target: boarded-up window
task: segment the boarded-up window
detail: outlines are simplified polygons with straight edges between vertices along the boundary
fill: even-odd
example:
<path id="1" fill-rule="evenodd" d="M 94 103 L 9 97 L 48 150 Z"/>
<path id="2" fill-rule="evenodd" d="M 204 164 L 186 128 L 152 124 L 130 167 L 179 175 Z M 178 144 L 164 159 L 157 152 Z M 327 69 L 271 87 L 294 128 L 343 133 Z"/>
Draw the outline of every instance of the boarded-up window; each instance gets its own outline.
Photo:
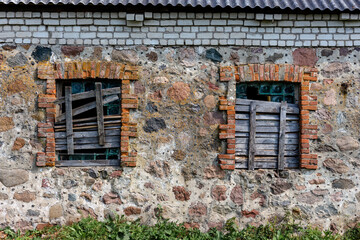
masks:
<path id="1" fill-rule="evenodd" d="M 57 83 L 57 110 L 55 126 L 55 145 L 58 159 L 56 166 L 85 166 L 108 165 L 119 165 L 120 133 L 121 124 L 120 89 L 121 83 L 108 81 L 61 81 Z"/>
<path id="2" fill-rule="evenodd" d="M 297 168 L 299 165 L 299 110 L 298 104 L 287 103 L 287 99 L 291 102 L 297 102 L 296 95 L 296 85 L 281 84 L 277 83 L 273 85 L 267 82 L 268 89 L 267 94 L 259 94 L 259 90 L 263 86 L 254 87 L 254 82 L 246 88 L 251 89 L 252 93 L 246 90 L 239 93 L 239 85 L 237 89 L 237 96 L 235 109 L 236 111 L 236 168 L 245 168 L 249 169 L 262 168 L 282 169 L 287 168 Z M 290 88 L 294 90 L 290 95 L 285 90 Z M 271 95 L 271 89 L 276 89 L 276 95 Z M 256 99 L 263 98 L 264 100 L 257 100 L 245 99 L 252 97 Z M 273 102 L 265 100 L 272 100 L 279 101 L 280 98 L 280 102 Z M 277 89 L 273 86 L 276 85 Z"/>

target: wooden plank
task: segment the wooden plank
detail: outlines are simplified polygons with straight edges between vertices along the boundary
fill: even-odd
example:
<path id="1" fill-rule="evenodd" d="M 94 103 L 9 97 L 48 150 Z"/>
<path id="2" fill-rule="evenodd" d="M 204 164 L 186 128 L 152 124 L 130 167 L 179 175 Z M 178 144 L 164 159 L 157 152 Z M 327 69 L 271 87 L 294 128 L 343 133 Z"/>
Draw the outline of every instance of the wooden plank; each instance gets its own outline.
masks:
<path id="1" fill-rule="evenodd" d="M 255 161 L 264 161 L 268 162 L 272 161 L 277 163 L 277 156 L 255 156 Z M 299 157 L 297 156 L 286 156 L 288 157 L 284 157 L 285 162 L 294 162 L 299 161 Z M 235 162 L 248 162 L 248 156 L 235 156 Z"/>
<path id="2" fill-rule="evenodd" d="M 256 161 L 254 164 L 254 168 L 257 169 L 276 169 L 277 167 L 277 162 L 260 162 Z M 299 162 L 285 162 L 284 168 L 289 169 L 294 169 L 299 168 Z M 235 163 L 235 168 L 238 169 L 247 169 L 248 167 L 248 163 L 246 162 L 239 162 Z"/>
<path id="3" fill-rule="evenodd" d="M 256 127 L 265 127 L 263 126 L 279 127 L 280 125 L 280 121 L 256 121 Z M 235 123 L 236 125 L 241 126 L 249 126 L 249 121 L 247 120 L 236 120 Z"/>
<path id="4" fill-rule="evenodd" d="M 73 109 L 72 115 L 75 116 L 82 113 L 90 110 L 96 108 L 96 102 L 94 101 L 81 106 L 77 108 Z M 103 104 L 104 104 L 115 101 L 119 99 L 118 95 L 110 95 L 103 100 Z M 61 121 L 65 119 L 65 115 L 64 113 L 57 117 L 56 122 L 57 122 Z"/>
<path id="5" fill-rule="evenodd" d="M 98 133 L 95 129 L 95 131 L 90 131 L 74 132 L 73 135 L 74 139 L 78 138 L 95 137 L 97 138 L 98 137 Z M 105 129 L 105 132 L 106 136 L 120 136 L 120 127 L 117 127 L 117 129 L 113 129 L 109 130 Z M 64 132 L 55 132 L 55 138 L 57 139 L 66 138 L 66 133 Z"/>
<path id="6" fill-rule="evenodd" d="M 94 149 L 114 148 L 119 148 L 120 146 L 120 141 L 116 141 L 118 142 L 113 142 L 105 143 L 104 145 L 100 145 L 97 143 L 93 144 L 93 143 L 77 145 L 74 145 L 74 149 L 77 150 Z M 64 145 L 56 145 L 55 149 L 58 151 L 62 150 L 66 150 L 66 146 Z"/>
<path id="7" fill-rule="evenodd" d="M 97 126 L 97 122 L 83 122 L 81 123 L 73 124 L 73 128 L 77 127 L 88 126 Z M 121 120 L 108 120 L 103 122 L 105 123 L 103 124 L 108 124 L 121 123 Z M 56 129 L 60 129 L 65 128 L 65 125 L 58 125 L 54 126 L 54 127 L 55 131 Z M 74 120 L 73 121 L 74 123 Z"/>
<path id="8" fill-rule="evenodd" d="M 284 168 L 284 161 L 285 143 L 285 135 L 286 121 L 287 103 L 283 101 L 281 102 L 280 113 L 280 123 L 279 140 L 278 159 L 278 170 L 283 170 Z"/>
<path id="9" fill-rule="evenodd" d="M 252 102 L 250 106 L 250 127 L 249 146 L 249 154 L 248 169 L 250 170 L 254 170 L 254 159 L 256 151 L 256 146 L 255 137 L 257 129 L 256 128 L 256 115 L 257 107 L 256 103 Z"/>
<path id="10" fill-rule="evenodd" d="M 74 94 L 72 94 L 73 101 L 75 101 L 90 98 L 95 98 L 95 91 L 92 90 L 90 91 Z M 115 94 L 119 94 L 121 90 L 120 87 L 116 87 L 114 88 L 102 89 L 102 92 L 103 96 L 111 95 Z M 61 104 L 65 102 L 65 98 L 64 97 L 60 97 L 53 103 L 57 104 Z"/>
<path id="11" fill-rule="evenodd" d="M 96 106 L 97 114 L 97 123 L 99 139 L 99 145 L 104 145 L 105 143 L 104 121 L 103 106 L 103 98 L 101 88 L 102 90 L 102 83 L 100 82 L 96 82 L 95 85 Z"/>
<path id="12" fill-rule="evenodd" d="M 71 86 L 66 86 L 65 89 L 65 100 L 66 120 L 66 134 L 67 144 L 66 148 L 69 155 L 73 154 L 74 152 L 73 132 L 72 113 L 72 103 Z"/>
<path id="13" fill-rule="evenodd" d="M 258 105 L 257 112 L 264 113 L 280 113 L 280 111 L 279 107 L 274 106 L 270 104 L 271 105 L 265 104 L 261 104 L 263 105 Z M 246 113 L 250 111 L 250 106 L 244 105 L 236 105 L 235 107 L 235 111 L 238 112 L 246 112 Z M 286 111 L 290 114 L 299 114 L 299 108 L 292 108 L 288 107 Z"/>
<path id="14" fill-rule="evenodd" d="M 280 129 L 278 128 L 280 127 L 258 127 L 256 126 L 256 131 L 262 133 L 278 133 Z M 287 124 L 285 128 L 285 132 L 288 133 L 300 132 L 299 131 L 299 125 L 297 124 Z M 251 127 L 252 126 L 246 125 L 240 125 L 235 127 L 236 132 L 249 132 Z M 255 126 L 256 124 L 256 123 L 254 124 Z"/>
<path id="15" fill-rule="evenodd" d="M 73 123 L 85 122 L 92 121 L 97 119 L 97 117 L 88 117 L 90 118 L 74 119 L 73 118 Z M 103 119 L 121 119 L 121 115 L 107 115 L 103 117 L 105 118 Z M 60 121 L 55 123 L 55 127 L 57 126 L 65 123 L 64 121 Z"/>
<path id="16" fill-rule="evenodd" d="M 256 148 L 259 150 L 278 150 L 279 148 L 279 147 L 278 143 L 274 144 L 256 144 Z M 288 150 L 297 150 L 299 149 L 299 145 L 297 144 L 287 144 L 289 145 L 284 145 L 284 149 L 287 151 Z M 241 150 L 246 149 L 244 150 L 248 149 L 248 144 L 244 143 L 246 144 L 237 144 L 236 143 L 235 148 Z"/>
<path id="17" fill-rule="evenodd" d="M 278 138 L 278 133 L 256 133 L 256 138 Z M 245 138 L 249 137 L 249 132 L 236 132 L 235 135 L 236 138 Z M 286 138 L 290 139 L 297 138 L 298 140 L 299 136 L 299 133 L 287 133 L 286 136 Z"/>
<path id="18" fill-rule="evenodd" d="M 255 168 L 269 168 L 276 169 L 278 164 L 277 160 L 277 156 L 271 157 L 262 157 L 256 156 L 255 159 L 255 163 L 254 161 Z M 284 158 L 285 162 L 284 167 L 287 168 L 298 168 L 299 166 L 299 158 L 300 157 L 297 156 L 293 157 L 286 157 Z M 235 159 L 235 166 L 236 168 L 240 168 L 247 169 L 248 167 L 248 157 L 244 156 L 236 156 Z"/>
<path id="19" fill-rule="evenodd" d="M 280 119 L 279 114 L 264 114 L 266 113 L 258 115 L 256 117 L 257 120 L 278 120 Z M 235 119 L 238 120 L 248 120 L 249 118 L 249 114 L 247 113 L 239 113 L 235 115 Z M 299 116 L 297 115 L 287 115 L 286 121 L 297 121 L 299 120 Z"/>
<path id="20" fill-rule="evenodd" d="M 253 102 L 258 104 L 257 105 L 265 104 L 269 105 L 272 105 L 278 108 L 280 108 L 281 104 L 280 102 L 276 102 L 266 101 L 259 100 L 243 99 L 237 98 L 235 104 L 238 105 L 246 105 L 251 106 L 249 105 Z M 288 107 L 291 108 L 299 108 L 298 104 L 292 104 L 288 103 Z"/>
<path id="21" fill-rule="evenodd" d="M 85 167 L 94 166 L 119 166 L 121 160 L 113 159 L 115 160 L 63 160 L 57 161 L 55 162 L 55 166 L 60 167 L 80 167 L 87 166 Z"/>
<path id="22" fill-rule="evenodd" d="M 89 137 L 87 138 L 74 138 L 74 144 L 77 145 L 93 143 L 98 143 L 98 137 Z M 116 136 L 109 136 L 105 138 L 105 143 L 120 142 L 120 135 Z M 66 140 L 61 138 L 62 139 L 57 139 L 55 140 L 56 144 L 56 146 L 65 145 L 66 145 Z"/>
<path id="23" fill-rule="evenodd" d="M 256 144 L 278 144 L 279 140 L 279 138 L 278 137 L 274 138 L 258 138 L 257 135 L 255 140 Z M 285 144 L 294 145 L 298 145 L 299 141 L 298 138 L 287 138 L 286 136 L 285 140 Z M 248 144 L 249 141 L 248 138 L 236 138 L 236 144 Z"/>
<path id="24" fill-rule="evenodd" d="M 278 156 L 278 150 L 265 150 L 257 149 L 254 155 L 259 156 Z M 289 151 L 284 151 L 284 156 L 297 156 L 299 155 L 299 151 L 297 150 L 291 150 Z M 241 156 L 245 156 L 247 155 L 247 151 L 244 149 L 235 149 L 235 155 Z M 249 153 L 250 155 L 250 152 Z"/>

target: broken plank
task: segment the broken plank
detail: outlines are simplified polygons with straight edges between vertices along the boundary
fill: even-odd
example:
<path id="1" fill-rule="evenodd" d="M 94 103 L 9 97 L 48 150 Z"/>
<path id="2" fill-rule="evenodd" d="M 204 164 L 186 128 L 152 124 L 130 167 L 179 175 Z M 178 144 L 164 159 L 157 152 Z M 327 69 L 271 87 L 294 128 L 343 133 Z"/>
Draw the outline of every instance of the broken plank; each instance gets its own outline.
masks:
<path id="1" fill-rule="evenodd" d="M 96 117 L 88 117 L 90 118 L 74 119 L 73 118 L 73 123 L 85 122 L 89 121 L 96 120 Z M 121 115 L 107 115 L 103 117 L 105 118 L 103 119 L 121 119 Z M 63 121 L 59 121 L 61 122 L 55 122 L 55 126 L 57 126 L 66 123 Z"/>
<path id="2" fill-rule="evenodd" d="M 276 169 L 278 164 L 274 161 L 275 162 L 261 162 L 255 161 L 254 166 L 255 169 Z M 292 162 L 285 162 L 284 168 L 288 169 L 289 168 L 297 168 L 299 167 L 299 163 L 297 161 L 296 163 Z M 238 169 L 248 169 L 248 163 L 246 162 L 238 162 L 236 163 L 235 164 L 235 168 Z"/>
<path id="3" fill-rule="evenodd" d="M 279 120 L 280 118 L 278 114 L 260 114 L 256 116 L 256 120 Z M 238 113 L 235 115 L 235 119 L 238 120 L 248 120 L 249 118 L 249 114 L 247 113 Z M 297 121 L 299 120 L 299 116 L 297 115 L 287 115 L 286 120 L 289 121 Z"/>
<path id="4" fill-rule="evenodd" d="M 75 116 L 82 113 L 90 110 L 96 108 L 96 102 L 94 101 L 81 106 L 77 108 L 73 109 L 72 115 Z M 109 103 L 115 101 L 119 99 L 120 98 L 116 95 L 112 95 L 107 97 L 103 100 L 103 104 Z M 56 118 L 57 123 L 58 122 L 61 121 L 65 119 L 65 115 L 64 113 L 62 114 Z"/>
<path id="5" fill-rule="evenodd" d="M 104 121 L 103 104 L 103 98 L 101 88 L 102 90 L 102 86 L 101 82 L 96 82 L 95 85 L 96 106 L 97 116 L 97 124 L 99 139 L 99 145 L 104 145 L 105 143 Z"/>
<path id="6" fill-rule="evenodd" d="M 259 138 L 257 136 L 255 140 L 256 144 L 278 144 L 279 141 L 278 137 L 274 138 Z M 294 145 L 298 145 L 299 142 L 297 138 L 285 138 L 285 144 Z M 249 141 L 248 138 L 236 138 L 236 144 L 248 144 Z"/>
<path id="7" fill-rule="evenodd" d="M 262 133 L 278 133 L 280 129 L 278 128 L 280 127 L 260 127 L 256 126 L 256 131 Z M 285 128 L 285 132 L 288 133 L 295 132 L 299 132 L 299 125 L 297 124 L 287 124 Z M 235 127 L 236 132 L 249 132 L 251 127 L 252 126 L 246 125 L 240 125 Z"/>
<path id="8" fill-rule="evenodd" d="M 256 133 L 256 138 L 278 138 L 278 133 Z M 236 132 L 235 135 L 236 138 L 248 138 L 249 136 L 249 132 Z M 287 133 L 286 136 L 286 138 L 291 139 L 295 138 L 298 139 L 299 137 L 299 133 Z"/>
<path id="9" fill-rule="evenodd" d="M 95 91 L 92 90 L 90 91 L 74 94 L 72 94 L 73 101 L 75 101 L 90 98 L 95 98 Z M 115 94 L 120 94 L 121 90 L 120 87 L 116 87 L 114 88 L 102 89 L 102 93 L 104 97 L 105 96 Z M 53 103 L 57 104 L 61 104 L 65 102 L 65 98 L 64 97 L 60 97 Z"/>
<path id="10" fill-rule="evenodd" d="M 278 150 L 278 145 L 277 143 L 275 144 L 256 144 L 256 148 L 260 150 Z M 287 144 L 289 145 L 284 145 L 284 149 L 287 150 L 298 150 L 299 148 L 298 144 L 292 144 L 294 145 Z M 248 148 L 248 144 L 235 144 L 235 148 L 238 149 L 242 149 L 240 150 L 246 149 Z"/>
<path id="11" fill-rule="evenodd" d="M 257 112 L 264 113 L 279 113 L 280 111 L 279 107 L 271 105 L 264 104 L 262 105 L 258 105 Z M 235 111 L 238 112 L 249 112 L 250 110 L 250 106 L 244 105 L 236 105 L 235 107 Z M 290 114 L 299 114 L 299 108 L 292 108 L 288 107 L 286 111 Z"/>
<path id="12" fill-rule="evenodd" d="M 94 137 L 98 137 L 98 132 L 96 131 L 84 131 L 80 132 L 74 132 L 73 135 L 74 138 Z M 118 129 L 114 129 L 108 130 L 105 129 L 105 132 L 106 136 L 120 136 L 120 126 Z M 64 132 L 55 132 L 55 138 L 58 139 L 62 138 L 66 138 L 66 133 Z"/>
<path id="13" fill-rule="evenodd" d="M 88 137 L 86 138 L 74 138 L 74 144 L 76 145 L 81 144 L 98 143 L 98 137 Z M 110 136 L 106 137 L 105 142 L 105 143 L 120 142 L 120 135 L 116 136 Z M 66 143 L 65 139 L 56 139 L 55 142 L 56 142 L 56 146 L 65 145 L 66 145 Z"/>
<path id="14" fill-rule="evenodd" d="M 85 167 L 94 166 L 119 166 L 120 164 L 120 160 L 115 159 L 113 160 L 60 160 L 55 162 L 55 166 L 60 167 L 80 167 L 87 166 Z"/>
<path id="15" fill-rule="evenodd" d="M 118 141 L 116 142 L 104 143 L 104 145 L 100 145 L 96 143 L 94 145 L 93 143 L 78 145 L 74 145 L 74 149 L 77 150 L 92 149 L 96 149 L 113 148 L 119 148 L 120 146 L 120 141 Z M 56 145 L 55 149 L 58 151 L 62 150 L 66 150 L 66 146 L 62 145 Z"/>
<path id="16" fill-rule="evenodd" d="M 280 102 L 264 101 L 260 100 L 244 99 L 237 98 L 235 104 L 238 105 L 246 105 L 251 106 L 249 105 L 253 102 L 257 104 L 258 105 L 264 104 L 268 105 L 272 105 L 278 107 L 278 109 L 281 105 L 281 103 Z M 287 104 L 289 108 L 297 108 L 299 107 L 298 104 L 291 104 L 289 103 Z"/>
<path id="17" fill-rule="evenodd" d="M 73 154 L 74 152 L 73 132 L 72 113 L 72 103 L 71 86 L 66 86 L 65 89 L 65 102 L 66 116 L 65 114 L 66 120 L 66 145 L 67 153 L 69 154 Z"/>

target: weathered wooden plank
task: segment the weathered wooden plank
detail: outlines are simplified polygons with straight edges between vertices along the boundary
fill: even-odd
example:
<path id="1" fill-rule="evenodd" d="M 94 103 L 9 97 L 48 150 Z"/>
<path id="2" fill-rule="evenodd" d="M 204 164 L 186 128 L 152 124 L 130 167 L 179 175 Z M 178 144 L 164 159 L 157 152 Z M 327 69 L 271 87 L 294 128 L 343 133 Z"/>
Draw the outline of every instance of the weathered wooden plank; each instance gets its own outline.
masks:
<path id="1" fill-rule="evenodd" d="M 256 126 L 256 131 L 262 133 L 278 133 L 280 129 L 278 128 L 280 127 L 265 127 L 259 126 L 261 127 Z M 290 133 L 299 132 L 299 125 L 297 124 L 288 124 L 287 126 L 286 124 L 285 131 L 286 133 Z M 240 125 L 235 127 L 236 132 L 249 132 L 251 127 L 252 126 L 246 125 Z"/>
<path id="2" fill-rule="evenodd" d="M 87 138 L 74 138 L 74 144 L 76 145 L 83 144 L 98 143 L 98 137 L 89 137 Z M 116 136 L 107 136 L 105 139 L 105 143 L 120 142 L 120 135 Z M 66 140 L 61 138 L 62 139 L 57 139 L 55 140 L 56 144 L 56 146 L 65 145 L 66 145 Z"/>
<path id="3" fill-rule="evenodd" d="M 114 142 L 104 143 L 104 145 L 100 145 L 97 143 L 93 144 L 93 143 L 77 145 L 74 145 L 74 149 L 76 150 L 93 149 L 113 148 L 119 148 L 120 146 L 120 141 L 116 141 L 118 142 Z M 58 151 L 62 150 L 66 150 L 66 146 L 62 145 L 56 145 L 55 149 Z"/>
<path id="4" fill-rule="evenodd" d="M 277 162 L 261 162 L 255 161 L 254 166 L 255 169 L 276 169 L 277 167 Z M 285 162 L 284 168 L 288 169 L 292 169 L 300 167 L 298 162 Z M 246 162 L 238 162 L 236 163 L 235 164 L 235 168 L 238 169 L 248 169 L 248 163 Z"/>
<path id="5" fill-rule="evenodd" d="M 258 144 L 278 144 L 279 140 L 278 137 L 272 138 L 274 137 L 268 138 L 260 138 L 256 136 L 255 143 Z M 286 136 L 285 140 L 285 144 L 298 145 L 299 141 L 298 138 L 287 138 Z M 236 138 L 236 144 L 248 144 L 249 141 L 248 138 Z"/>
<path id="6" fill-rule="evenodd" d="M 94 98 L 95 96 L 95 91 L 92 90 L 90 91 L 74 94 L 72 94 L 73 101 L 75 101 L 90 98 Z M 102 93 L 104 97 L 105 96 L 115 94 L 119 94 L 121 90 L 120 87 L 116 87 L 114 88 L 102 89 Z M 65 98 L 64 97 L 60 97 L 53 103 L 57 104 L 61 104 L 65 102 Z"/>
<path id="7" fill-rule="evenodd" d="M 256 151 L 256 145 L 255 138 L 257 129 L 256 128 L 256 115 L 257 107 L 256 103 L 252 102 L 250 106 L 250 127 L 249 146 L 249 154 L 248 169 L 250 170 L 254 170 L 254 159 Z"/>
<path id="8" fill-rule="evenodd" d="M 257 120 L 278 120 L 280 119 L 279 114 L 267 114 L 263 113 L 265 114 L 258 114 L 256 117 Z M 239 113 L 235 115 L 235 119 L 238 120 L 248 120 L 249 118 L 249 114 L 245 113 Z M 286 121 L 297 121 L 299 120 L 299 116 L 297 115 L 287 115 Z"/>
<path id="9" fill-rule="evenodd" d="M 258 107 L 257 112 L 262 113 L 279 113 L 280 111 L 279 107 L 270 105 L 262 104 L 264 105 L 258 105 Z M 235 111 L 238 112 L 249 112 L 250 110 L 250 106 L 244 105 L 236 105 L 235 107 Z M 290 114 L 299 114 L 299 108 L 289 108 L 288 106 L 287 112 Z"/>
<path id="10" fill-rule="evenodd" d="M 95 137 L 97 138 L 98 137 L 98 133 L 95 129 L 95 131 L 90 131 L 74 132 L 73 135 L 74 139 L 78 138 Z M 106 136 L 120 136 L 120 127 L 116 128 L 118 129 L 113 129 L 109 130 L 105 129 L 105 132 Z M 66 133 L 64 132 L 55 132 L 55 138 L 57 139 L 66 138 Z"/>
<path id="11" fill-rule="evenodd" d="M 72 110 L 74 111 L 72 112 L 73 116 L 75 116 L 82 113 L 90 110 L 96 108 L 96 102 L 94 101 L 81 106 Z M 110 95 L 103 100 L 103 104 L 104 104 L 118 100 L 120 98 L 116 95 Z M 58 122 L 61 121 L 65 119 L 65 114 L 61 114 L 61 115 L 57 117 L 56 121 Z"/>
<path id="12" fill-rule="evenodd" d="M 262 150 L 258 149 L 260 150 L 256 150 L 255 155 L 258 156 L 278 156 L 278 150 Z M 299 155 L 299 151 L 297 150 L 292 150 L 290 151 L 284 151 L 284 156 L 297 156 Z M 235 155 L 241 156 L 245 156 L 247 155 L 247 151 L 244 149 L 235 149 Z"/>
<path id="13" fill-rule="evenodd" d="M 88 166 L 86 167 L 93 166 L 119 166 L 120 162 L 120 160 L 116 160 L 116 159 L 114 160 L 60 160 L 55 162 L 55 166 L 60 167 L 79 167 Z"/>
<path id="14" fill-rule="evenodd" d="M 97 117 L 88 117 L 90 118 L 74 119 L 73 118 L 73 123 L 87 122 L 90 121 L 96 121 Z M 121 115 L 107 115 L 103 117 L 105 118 L 103 119 L 121 119 Z M 60 121 L 55 123 L 55 127 L 61 125 L 65 123 L 64 121 Z"/>
<path id="15" fill-rule="evenodd" d="M 277 163 L 277 156 L 255 156 L 255 161 L 261 161 L 270 162 L 272 161 Z M 295 162 L 299 161 L 299 157 L 297 156 L 287 156 L 285 157 L 284 158 L 285 162 Z M 235 156 L 235 162 L 247 162 L 248 160 L 248 156 Z"/>
<path id="16" fill-rule="evenodd" d="M 256 144 L 256 148 L 259 150 L 278 150 L 279 148 L 279 147 L 278 143 L 274 144 Z M 287 151 L 288 150 L 297 150 L 299 149 L 299 145 L 297 144 L 287 144 L 289 145 L 284 145 L 284 149 Z M 246 144 L 235 144 L 235 148 L 240 150 L 244 150 L 248 149 L 248 144 L 244 143 Z"/>
<path id="17" fill-rule="evenodd" d="M 276 107 L 280 108 L 281 104 L 280 102 L 276 102 L 266 101 L 259 100 L 243 99 L 237 98 L 235 104 L 238 105 L 246 105 L 251 106 L 249 105 L 253 102 L 259 105 L 263 104 L 272 105 Z M 299 107 L 298 104 L 292 104 L 288 103 L 288 107 L 291 108 L 297 108 Z"/>
<path id="18" fill-rule="evenodd" d="M 67 144 L 65 147 L 70 155 L 74 153 L 73 131 L 72 114 L 72 103 L 71 86 L 66 86 L 65 89 L 65 100 L 66 120 L 66 134 Z"/>
<path id="19" fill-rule="evenodd" d="M 73 128 L 75 129 L 75 127 L 90 126 L 97 126 L 97 122 L 83 122 L 81 123 L 73 124 Z M 104 120 L 104 125 L 107 124 L 121 123 L 121 120 L 106 120 L 105 122 Z M 65 125 L 58 125 L 54 126 L 55 131 L 56 129 L 60 129 L 65 128 Z M 74 123 L 74 120 L 73 121 Z"/>
<path id="20" fill-rule="evenodd" d="M 256 136 L 256 138 L 278 138 L 278 133 L 257 133 Z M 249 132 L 236 132 L 235 135 L 236 138 L 248 138 L 249 136 Z M 287 133 L 286 136 L 286 138 L 290 139 L 297 138 L 298 140 L 299 136 L 299 133 Z"/>
<path id="21" fill-rule="evenodd" d="M 285 101 L 281 102 L 280 113 L 280 125 L 279 138 L 278 161 L 278 170 L 283 170 L 284 168 L 284 153 L 286 149 L 285 146 L 285 141 L 286 133 L 285 135 L 286 122 L 287 104 Z"/>
<path id="22" fill-rule="evenodd" d="M 103 98 L 101 88 L 102 90 L 102 83 L 100 82 L 96 82 L 95 85 L 96 106 L 97 114 L 97 123 L 99 138 L 99 145 L 104 145 L 105 141 L 104 123 L 103 104 Z"/>

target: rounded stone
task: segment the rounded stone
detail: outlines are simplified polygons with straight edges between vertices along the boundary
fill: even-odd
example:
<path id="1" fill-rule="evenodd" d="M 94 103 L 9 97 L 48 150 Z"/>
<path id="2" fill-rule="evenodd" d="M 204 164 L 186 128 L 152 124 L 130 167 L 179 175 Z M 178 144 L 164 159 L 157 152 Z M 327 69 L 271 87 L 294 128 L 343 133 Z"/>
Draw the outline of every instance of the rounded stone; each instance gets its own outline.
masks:
<path id="1" fill-rule="evenodd" d="M 218 201 L 222 201 L 226 200 L 227 196 L 226 195 L 226 190 L 227 190 L 226 186 L 222 185 L 215 185 L 217 186 L 213 187 L 211 194 L 213 198 L 217 200 Z"/>
<path id="2" fill-rule="evenodd" d="M 355 139 L 350 136 L 345 136 L 338 138 L 336 141 L 337 146 L 338 146 L 341 151 L 346 151 L 355 150 L 359 149 L 359 142 Z"/>
<path id="3" fill-rule="evenodd" d="M 188 84 L 183 82 L 177 82 L 173 84 L 171 88 L 168 89 L 167 93 L 168 97 L 176 102 L 180 102 L 185 100 L 189 98 L 190 94 L 190 88 Z"/>
<path id="4" fill-rule="evenodd" d="M 7 187 L 11 187 L 19 185 L 24 183 L 28 181 L 29 179 L 29 174 L 27 171 L 19 169 L 12 170 L 8 169 L 10 170 L 0 170 L 0 182 Z"/>
<path id="5" fill-rule="evenodd" d="M 316 49 L 306 48 L 299 48 L 294 51 L 292 55 L 293 55 L 293 60 L 295 65 L 306 66 L 315 66 L 316 63 L 318 59 L 316 55 Z"/>
<path id="6" fill-rule="evenodd" d="M 13 198 L 19 201 L 26 202 L 27 202 L 27 203 L 32 201 L 36 199 L 36 195 L 35 192 L 31 192 L 27 190 L 23 192 L 20 192 L 14 193 L 14 197 Z"/>
<path id="7" fill-rule="evenodd" d="M 325 93 L 325 96 L 323 101 L 324 103 L 324 105 L 335 105 L 337 104 L 336 95 L 336 91 L 333 89 L 331 89 Z"/>
<path id="8" fill-rule="evenodd" d="M 205 97 L 204 102 L 205 106 L 210 109 L 214 109 L 212 108 L 216 107 L 216 99 L 213 95 L 209 95 Z"/>
<path id="9" fill-rule="evenodd" d="M 336 159 L 328 158 L 330 159 L 326 159 L 323 163 L 324 168 L 325 167 L 332 172 L 343 174 L 341 173 L 345 173 L 349 171 L 349 167 L 341 160 L 340 159 Z"/>
<path id="10" fill-rule="evenodd" d="M 232 190 L 230 195 L 230 199 L 236 204 L 238 205 L 242 205 L 244 201 L 243 196 L 243 192 L 241 186 L 235 186 Z"/>
<path id="11" fill-rule="evenodd" d="M 51 207 L 50 206 L 49 212 L 49 216 L 50 220 L 53 219 L 59 218 L 59 217 L 63 216 L 63 209 L 61 205 L 61 204 L 57 203 L 59 204 L 56 204 Z"/>

